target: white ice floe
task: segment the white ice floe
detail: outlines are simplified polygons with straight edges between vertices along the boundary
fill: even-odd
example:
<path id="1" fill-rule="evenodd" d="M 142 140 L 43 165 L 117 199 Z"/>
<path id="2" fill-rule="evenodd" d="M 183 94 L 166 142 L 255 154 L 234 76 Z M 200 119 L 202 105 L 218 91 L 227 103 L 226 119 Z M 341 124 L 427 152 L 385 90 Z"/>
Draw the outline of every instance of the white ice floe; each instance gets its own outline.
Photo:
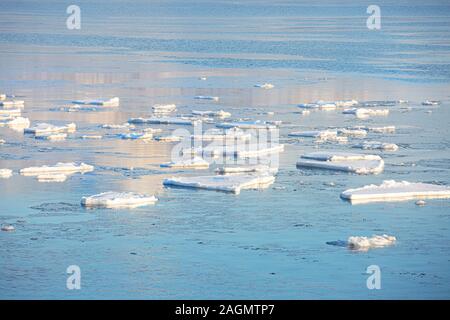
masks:
<path id="1" fill-rule="evenodd" d="M 423 200 L 419 200 L 414 203 L 418 206 L 423 206 L 427 203 Z"/>
<path id="2" fill-rule="evenodd" d="M 394 151 L 398 150 L 398 146 L 396 144 L 390 143 L 386 143 L 375 141 L 365 141 L 360 143 L 359 143 L 352 146 L 354 148 L 359 148 L 365 150 L 377 150 L 390 151 Z"/>
<path id="3" fill-rule="evenodd" d="M 348 140 L 347 136 L 323 135 L 325 136 L 319 136 L 316 140 L 317 143 L 334 142 L 336 142 L 341 144 L 345 144 L 349 141 Z"/>
<path id="4" fill-rule="evenodd" d="M 67 138 L 67 134 L 65 133 L 51 133 L 49 134 L 41 134 L 35 135 L 36 140 L 37 139 L 55 141 L 59 141 L 64 140 Z"/>
<path id="5" fill-rule="evenodd" d="M 52 133 L 65 132 L 74 132 L 76 129 L 76 124 L 74 123 L 70 123 L 66 125 L 61 126 L 57 126 L 52 124 L 44 123 L 40 123 L 32 127 L 26 128 L 24 129 L 24 133 L 28 133 L 37 135 L 42 134 Z"/>
<path id="6" fill-rule="evenodd" d="M 136 126 L 129 124 L 131 123 L 125 123 L 121 124 L 105 124 L 101 125 L 101 128 L 108 129 L 124 129 L 128 128 L 130 129 L 135 127 Z"/>
<path id="7" fill-rule="evenodd" d="M 203 116 L 211 117 L 215 117 L 220 118 L 222 119 L 231 117 L 231 113 L 227 112 L 223 110 L 215 111 L 210 111 L 212 110 L 205 111 L 193 110 L 192 113 L 194 115 L 205 117 Z"/>
<path id="8" fill-rule="evenodd" d="M 227 130 L 223 133 L 222 131 L 215 131 L 211 129 L 207 132 L 209 133 L 204 133 L 200 135 L 191 135 L 191 139 L 195 140 L 210 141 L 236 140 L 247 140 L 251 139 L 251 135 L 250 133 L 246 133 L 238 128 L 232 128 Z"/>
<path id="9" fill-rule="evenodd" d="M 0 139 L 0 145 L 3 144 L 7 143 L 6 142 L 4 139 Z"/>
<path id="10" fill-rule="evenodd" d="M 67 175 L 63 174 L 39 174 L 41 175 L 37 175 L 36 178 L 39 182 L 63 182 L 67 179 Z"/>
<path id="11" fill-rule="evenodd" d="M 141 132 L 143 133 L 136 132 L 133 132 L 129 133 L 122 133 L 117 135 L 122 139 L 133 140 L 148 140 L 153 138 L 153 133 L 149 132 Z"/>
<path id="12" fill-rule="evenodd" d="M 252 129 L 276 129 L 277 127 L 276 125 L 270 124 L 264 121 L 256 120 L 258 121 L 243 121 L 231 122 L 227 122 L 216 124 L 216 127 L 221 128 L 231 128 Z"/>
<path id="13" fill-rule="evenodd" d="M 76 100 L 72 101 L 73 104 L 84 105 L 85 105 L 106 106 L 111 107 L 119 106 L 120 100 L 118 97 L 114 97 L 114 98 L 109 99 L 105 99 L 85 100 Z"/>
<path id="14" fill-rule="evenodd" d="M 209 96 L 197 95 L 199 96 L 195 96 L 194 99 L 204 100 L 208 100 L 219 101 L 219 97 L 215 96 Z"/>
<path id="15" fill-rule="evenodd" d="M 169 113 L 174 112 L 178 109 L 177 108 L 175 104 L 156 104 L 152 106 L 152 109 L 154 113 Z"/>
<path id="16" fill-rule="evenodd" d="M 193 157 L 195 158 L 183 159 L 180 160 L 159 165 L 162 167 L 171 168 L 190 168 L 201 169 L 205 169 L 209 167 L 209 163 L 202 158 L 198 157 Z"/>
<path id="17" fill-rule="evenodd" d="M 30 125 L 30 121 L 28 118 L 20 117 L 15 117 L 17 118 L 9 119 L 0 122 L 0 126 L 6 126 L 10 128 L 17 129 L 21 129 L 28 128 Z"/>
<path id="18" fill-rule="evenodd" d="M 398 201 L 419 198 L 450 198 L 450 187 L 426 183 L 417 183 L 404 181 L 386 180 L 380 185 L 375 185 L 373 184 L 364 186 L 360 188 L 348 189 L 341 193 L 341 198 L 349 200 L 353 203 L 364 203 L 378 201 Z"/>
<path id="19" fill-rule="evenodd" d="M 265 83 L 263 84 L 257 84 L 253 86 L 255 87 L 265 89 L 270 89 L 274 88 L 274 85 L 269 83 Z"/>
<path id="20" fill-rule="evenodd" d="M 440 103 L 440 101 L 434 100 L 427 100 L 423 102 L 422 101 L 422 105 L 430 106 L 433 105 L 439 105 Z"/>
<path id="21" fill-rule="evenodd" d="M 83 197 L 81 201 L 81 205 L 88 207 L 118 208 L 133 208 L 153 204 L 159 200 L 156 197 L 132 192 L 116 192 L 110 191 L 86 197 Z"/>
<path id="22" fill-rule="evenodd" d="M 383 234 L 385 235 L 374 235 L 370 238 L 362 236 L 353 236 L 349 237 L 347 242 L 350 249 L 365 251 L 371 248 L 378 248 L 393 245 L 396 241 L 396 237 Z"/>
<path id="23" fill-rule="evenodd" d="M 358 117 L 363 118 L 369 117 L 372 116 L 387 116 L 389 113 L 389 109 L 377 109 L 357 108 L 353 108 L 349 109 L 345 109 L 342 114 L 352 114 Z"/>
<path id="24" fill-rule="evenodd" d="M 87 139 L 85 140 L 89 139 L 96 140 L 101 139 L 104 137 L 101 135 L 83 135 L 82 134 L 81 139 Z"/>
<path id="25" fill-rule="evenodd" d="M 21 109 L 17 108 L 15 109 L 0 109 L 0 116 L 5 117 L 11 117 L 20 116 L 22 111 Z"/>
<path id="26" fill-rule="evenodd" d="M 12 175 L 12 170 L 8 169 L 0 169 L 0 178 L 5 178 L 3 179 L 10 178 Z"/>
<path id="27" fill-rule="evenodd" d="M 233 175 L 220 175 L 208 176 L 186 177 L 175 177 L 164 179 L 163 184 L 166 186 L 174 186 L 192 188 L 211 190 L 229 192 L 239 194 L 244 189 L 250 189 L 263 188 L 267 187 L 275 181 L 275 177 L 268 174 L 237 174 Z"/>
<path id="28" fill-rule="evenodd" d="M 337 130 L 337 132 L 338 134 L 349 137 L 364 137 L 367 135 L 367 131 L 362 129 L 343 128 L 341 128 Z"/>
<path id="29" fill-rule="evenodd" d="M 202 120 L 198 120 L 182 117 L 152 117 L 148 118 L 132 118 L 128 120 L 129 123 L 138 124 L 163 124 L 184 125 L 194 125 L 200 122 Z"/>
<path id="30" fill-rule="evenodd" d="M 273 174 L 278 172 L 278 168 L 274 167 L 271 167 L 267 165 L 251 165 L 247 166 L 230 166 L 218 168 L 214 171 L 219 174 L 227 174 L 246 173 L 271 173 Z"/>
<path id="31" fill-rule="evenodd" d="M 4 101 L 0 101 L 0 106 L 5 107 L 3 108 L 16 107 L 23 107 L 24 105 L 24 101 L 22 100 L 2 100 Z"/>
<path id="32" fill-rule="evenodd" d="M 78 172 L 83 173 L 89 172 L 94 170 L 94 166 L 83 163 L 77 163 L 73 162 L 65 163 L 60 162 L 55 165 L 51 166 L 46 165 L 38 167 L 31 167 L 25 168 L 20 170 L 20 174 L 27 176 L 35 176 L 43 174 L 60 173 L 64 173 L 69 174 Z"/>
<path id="33" fill-rule="evenodd" d="M 331 102 L 327 102 L 320 100 L 319 101 L 312 103 L 299 104 L 298 106 L 299 108 L 308 109 L 328 110 L 333 110 L 337 107 L 335 103 Z"/>
<path id="34" fill-rule="evenodd" d="M 0 94 L 0 101 L 3 100 L 7 99 L 6 98 L 6 94 Z"/>
<path id="35" fill-rule="evenodd" d="M 154 140 L 164 142 L 178 142 L 182 140 L 183 140 L 183 138 L 182 136 L 168 135 L 166 136 L 158 136 L 154 137 Z"/>
<path id="36" fill-rule="evenodd" d="M 198 78 L 199 80 L 206 81 L 207 79 L 207 77 L 203 76 L 202 76 Z"/>
<path id="37" fill-rule="evenodd" d="M 302 155 L 300 159 L 297 162 L 297 167 L 317 168 L 322 169 L 350 172 L 360 174 L 377 174 L 383 171 L 384 167 L 384 162 L 382 158 L 376 155 L 369 155 L 339 152 L 314 152 L 308 154 Z"/>
<path id="38" fill-rule="evenodd" d="M 263 146 L 255 144 L 251 144 L 249 145 L 245 145 L 238 147 L 236 151 L 235 152 L 235 157 L 244 158 L 252 157 L 256 157 L 266 155 L 277 153 L 284 151 L 284 145 L 282 144 L 277 144 L 270 146 Z"/>
<path id="39" fill-rule="evenodd" d="M 351 107 L 357 105 L 358 105 L 359 102 L 356 100 L 342 100 L 340 101 L 335 101 L 334 104 L 338 107 Z"/>
<path id="40" fill-rule="evenodd" d="M 335 130 L 312 130 L 308 131 L 302 131 L 292 132 L 288 134 L 288 136 L 293 137 L 304 137 L 323 138 L 336 137 L 337 135 L 337 131 Z"/>
<path id="41" fill-rule="evenodd" d="M 15 231 L 15 230 L 14 226 L 10 225 L 2 225 L 1 228 L 2 231 L 9 232 Z"/>
<path id="42" fill-rule="evenodd" d="M 393 126 L 374 127 L 360 126 L 356 128 L 359 128 L 365 130 L 369 132 L 378 133 L 395 133 L 397 127 Z"/>

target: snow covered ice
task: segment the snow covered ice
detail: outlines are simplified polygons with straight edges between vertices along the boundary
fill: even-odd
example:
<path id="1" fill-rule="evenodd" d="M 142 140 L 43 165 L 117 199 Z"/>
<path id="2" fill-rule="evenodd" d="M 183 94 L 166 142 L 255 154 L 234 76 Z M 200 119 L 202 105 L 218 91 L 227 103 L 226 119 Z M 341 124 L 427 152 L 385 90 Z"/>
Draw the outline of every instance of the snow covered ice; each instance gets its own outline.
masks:
<path id="1" fill-rule="evenodd" d="M 166 179 L 162 182 L 166 186 L 173 186 L 220 191 L 229 192 L 239 194 L 244 189 L 254 189 L 267 187 L 275 181 L 275 177 L 268 174 L 238 174 L 234 175 L 220 175 L 208 176 L 186 177 L 174 177 Z"/>
<path id="2" fill-rule="evenodd" d="M 198 120 L 194 120 L 189 118 L 181 117 L 154 117 L 144 118 L 140 117 L 142 118 L 132 118 L 128 120 L 129 123 L 136 124 L 163 124 L 184 125 L 194 125 L 200 121 Z"/>
<path id="3" fill-rule="evenodd" d="M 231 117 L 231 113 L 224 111 L 225 110 L 213 111 L 209 110 L 205 111 L 193 110 L 192 113 L 194 115 L 201 116 L 205 116 L 221 118 L 222 119 Z"/>
<path id="4" fill-rule="evenodd" d="M 113 97 L 115 98 L 107 99 L 85 100 L 76 100 L 72 101 L 73 104 L 84 105 L 92 105 L 99 106 L 112 107 L 119 106 L 120 100 L 118 97 Z"/>
<path id="5" fill-rule="evenodd" d="M 370 238 L 362 236 L 352 236 L 348 238 L 348 245 L 350 249 L 362 251 L 366 251 L 372 248 L 379 248 L 392 245 L 397 241 L 396 237 L 383 234 L 385 235 L 374 235 Z"/>
<path id="6" fill-rule="evenodd" d="M 8 169 L 0 169 L 0 178 L 5 178 L 3 179 L 10 178 L 12 175 L 12 170 Z"/>
<path id="7" fill-rule="evenodd" d="M 394 151 L 398 150 L 398 146 L 396 144 L 390 143 L 386 143 L 375 141 L 364 141 L 351 146 L 354 148 L 359 148 L 365 150 L 375 150 L 390 151 Z"/>
<path id="8" fill-rule="evenodd" d="M 152 106 L 152 109 L 154 113 L 171 113 L 176 111 L 177 109 L 176 105 L 174 104 L 156 104 Z"/>
<path id="9" fill-rule="evenodd" d="M 343 111 L 343 114 L 352 114 L 358 117 L 359 118 L 366 118 L 372 116 L 387 116 L 389 113 L 389 109 L 377 109 L 357 108 L 350 108 L 352 109 L 347 109 Z"/>
<path id="10" fill-rule="evenodd" d="M 208 100 L 219 101 L 219 97 L 215 96 L 209 96 L 197 95 L 199 96 L 195 96 L 194 99 L 203 100 Z"/>
<path id="11" fill-rule="evenodd" d="M 265 83 L 263 84 L 257 84 L 253 86 L 255 87 L 265 89 L 270 89 L 274 88 L 274 85 L 269 83 Z"/>
<path id="12" fill-rule="evenodd" d="M 379 185 L 370 184 L 359 188 L 349 189 L 341 193 L 341 198 L 349 200 L 353 203 L 364 203 L 380 201 L 399 201 L 417 198 L 450 198 L 450 187 L 426 183 L 417 183 L 404 181 L 386 180 L 381 184 Z"/>
<path id="13" fill-rule="evenodd" d="M 226 174 L 245 173 L 273 173 L 271 174 L 277 173 L 278 169 L 279 168 L 269 166 L 267 165 L 250 165 L 248 166 L 229 166 L 221 167 L 216 169 L 216 173 L 221 174 Z"/>
<path id="14" fill-rule="evenodd" d="M 277 127 L 276 125 L 270 124 L 264 121 L 257 120 L 255 121 L 245 121 L 229 122 L 225 122 L 216 124 L 216 127 L 221 128 L 231 128 L 252 129 L 276 129 Z"/>
<path id="15" fill-rule="evenodd" d="M 60 173 L 84 173 L 89 172 L 94 170 L 94 166 L 86 164 L 82 162 L 80 163 L 71 162 L 65 163 L 60 162 L 55 165 L 51 166 L 44 165 L 44 166 L 24 168 L 20 170 L 20 174 L 27 176 L 36 176 L 41 174 Z"/>
<path id="16" fill-rule="evenodd" d="M 50 174 L 40 174 L 36 176 L 36 179 L 40 182 L 63 182 L 67 179 L 67 175 L 63 174 L 57 174 L 54 173 Z"/>
<path id="17" fill-rule="evenodd" d="M 24 129 L 24 133 L 35 134 L 35 135 L 52 133 L 65 132 L 73 132 L 77 129 L 75 123 L 70 123 L 66 125 L 61 126 L 57 126 L 52 124 L 46 123 L 40 123 L 32 127 L 26 128 Z"/>
<path id="18" fill-rule="evenodd" d="M 130 192 L 117 192 L 110 191 L 82 198 L 81 202 L 82 206 L 89 207 L 112 208 L 134 208 L 148 205 L 153 204 L 159 200 L 156 197 L 138 193 Z"/>

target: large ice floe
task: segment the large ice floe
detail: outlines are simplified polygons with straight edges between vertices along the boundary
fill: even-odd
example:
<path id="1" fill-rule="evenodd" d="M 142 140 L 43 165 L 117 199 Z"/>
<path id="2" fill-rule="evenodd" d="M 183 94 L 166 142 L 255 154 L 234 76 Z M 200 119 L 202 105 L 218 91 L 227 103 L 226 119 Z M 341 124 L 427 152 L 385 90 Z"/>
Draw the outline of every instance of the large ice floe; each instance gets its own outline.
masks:
<path id="1" fill-rule="evenodd" d="M 76 100 L 72 101 L 73 104 L 84 105 L 104 106 L 108 107 L 112 107 L 119 106 L 120 101 L 118 97 L 114 97 L 114 98 L 108 99 L 104 99 L 84 100 Z"/>
<path id="2" fill-rule="evenodd" d="M 37 176 L 43 174 L 62 173 L 67 174 L 78 173 L 84 173 L 89 172 L 94 170 L 94 166 L 86 164 L 82 162 L 80 163 L 72 162 L 64 163 L 60 162 L 55 165 L 51 166 L 43 165 L 45 166 L 32 167 L 24 168 L 20 170 L 20 174 L 27 176 Z"/>
<path id="3" fill-rule="evenodd" d="M 351 201 L 353 203 L 364 203 L 382 201 L 399 201 L 420 198 L 450 198 L 450 187 L 426 183 L 417 183 L 404 181 L 386 180 L 381 184 L 379 185 L 370 184 L 359 188 L 349 189 L 341 193 L 341 198 Z"/>
<path id="4" fill-rule="evenodd" d="M 216 127 L 221 128 L 231 128 L 252 129 L 276 129 L 277 127 L 276 125 L 270 124 L 264 121 L 257 120 L 255 121 L 246 121 L 226 122 L 216 124 Z"/>
<path id="5" fill-rule="evenodd" d="M 208 100 L 219 101 L 219 97 L 215 96 L 211 96 L 197 95 L 199 96 L 195 96 L 194 99 L 203 100 Z"/>
<path id="6" fill-rule="evenodd" d="M 129 123 L 136 124 L 163 124 L 184 125 L 194 125 L 200 122 L 200 120 L 183 117 L 153 117 L 145 118 L 139 117 L 141 118 L 132 118 L 128 120 Z"/>
<path id="7" fill-rule="evenodd" d="M 177 109 L 176 105 L 174 104 L 156 104 L 152 106 L 152 109 L 154 113 L 161 113 L 165 114 L 166 113 L 171 113 L 176 111 Z"/>
<path id="8" fill-rule="evenodd" d="M 384 161 L 380 156 L 340 152 L 314 152 L 308 154 L 302 155 L 297 162 L 297 167 L 301 167 L 325 169 L 332 170 L 350 172 L 360 174 L 377 174 L 383 171 L 384 167 Z"/>
<path id="9" fill-rule="evenodd" d="M 74 123 L 70 123 L 66 125 L 61 126 L 57 126 L 52 124 L 46 123 L 40 123 L 32 127 L 26 128 L 24 129 L 24 133 L 34 134 L 36 135 L 63 132 L 75 132 L 76 128 L 76 124 Z"/>
<path id="10" fill-rule="evenodd" d="M 283 152 L 284 150 L 284 145 L 282 144 L 274 144 L 269 146 L 262 144 L 263 145 L 255 144 L 248 144 L 250 145 L 246 145 L 240 146 L 238 145 L 234 153 L 235 158 L 236 157 L 243 158 L 255 157 L 278 153 Z"/>
<path id="11" fill-rule="evenodd" d="M 148 205 L 153 204 L 159 200 L 156 197 L 132 192 L 117 192 L 110 191 L 82 198 L 81 205 L 87 207 L 114 208 L 134 208 Z"/>
<path id="12" fill-rule="evenodd" d="M 194 158 L 181 159 L 177 161 L 167 163 L 159 165 L 162 167 L 171 168 L 185 168 L 202 169 L 206 169 L 209 167 L 209 163 L 202 158 L 198 157 L 192 157 Z"/>
<path id="13" fill-rule="evenodd" d="M 392 245 L 397 241 L 396 237 L 383 234 L 385 235 L 374 235 L 370 238 L 362 236 L 350 236 L 347 241 L 348 247 L 353 250 L 366 251 L 372 248 L 379 248 Z"/>
<path id="14" fill-rule="evenodd" d="M 396 144 L 390 143 L 385 143 L 377 141 L 363 141 L 352 146 L 353 148 L 357 148 L 365 150 L 375 150 L 390 151 L 394 151 L 398 150 L 398 146 Z"/>
<path id="15" fill-rule="evenodd" d="M 268 174 L 236 174 L 232 175 L 220 175 L 208 176 L 186 177 L 175 177 L 164 179 L 163 184 L 166 186 L 172 186 L 220 191 L 238 194 L 244 189 L 255 189 L 268 187 L 270 185 L 275 181 L 275 176 Z"/>
<path id="16" fill-rule="evenodd" d="M 209 110 L 205 111 L 193 110 L 192 113 L 193 115 L 200 116 L 205 117 L 203 116 L 220 118 L 222 119 L 231 117 L 231 113 L 224 111 L 225 110 L 213 111 Z"/>
<path id="17" fill-rule="evenodd" d="M 377 109 L 357 108 L 350 108 L 352 109 L 347 109 L 343 111 L 343 114 L 352 114 L 359 118 L 366 118 L 372 116 L 387 116 L 389 113 L 389 109 Z"/>
<path id="18" fill-rule="evenodd" d="M 351 128 L 339 128 L 341 129 L 337 129 L 337 133 L 344 136 L 349 137 L 355 137 L 357 138 L 364 137 L 367 135 L 367 131 L 363 129 Z"/>
<path id="19" fill-rule="evenodd" d="M 3 179 L 10 178 L 12 175 L 12 170 L 10 169 L 0 169 L 0 178 L 5 178 Z"/>

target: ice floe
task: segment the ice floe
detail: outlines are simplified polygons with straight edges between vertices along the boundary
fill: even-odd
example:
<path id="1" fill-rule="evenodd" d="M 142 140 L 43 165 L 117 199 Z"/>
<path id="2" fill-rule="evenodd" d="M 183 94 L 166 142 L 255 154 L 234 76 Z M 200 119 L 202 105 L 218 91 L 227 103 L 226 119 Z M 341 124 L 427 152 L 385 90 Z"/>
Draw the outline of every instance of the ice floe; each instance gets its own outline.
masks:
<path id="1" fill-rule="evenodd" d="M 202 158 L 198 157 L 193 157 L 195 158 L 182 159 L 178 161 L 171 162 L 159 165 L 162 167 L 171 168 L 190 168 L 201 169 L 205 169 L 209 167 L 209 163 Z"/>
<path id="2" fill-rule="evenodd" d="M 293 137 L 304 137 L 323 138 L 336 137 L 337 135 L 337 131 L 335 130 L 310 130 L 308 131 L 298 131 L 289 133 L 288 136 Z"/>
<path id="3" fill-rule="evenodd" d="M 24 133 L 35 134 L 35 135 L 52 133 L 65 132 L 74 132 L 76 129 L 76 124 L 74 123 L 70 123 L 66 125 L 61 126 L 57 126 L 52 124 L 46 123 L 40 123 L 32 127 L 26 128 L 24 129 Z"/>
<path id="4" fill-rule="evenodd" d="M 143 133 L 137 132 L 133 132 L 129 133 L 124 133 L 118 134 L 118 137 L 122 138 L 120 139 L 137 140 L 148 140 L 153 138 L 153 133 L 149 132 L 141 132 Z"/>
<path id="5" fill-rule="evenodd" d="M 383 234 L 385 235 L 374 235 L 370 238 L 362 236 L 353 236 L 349 237 L 347 242 L 350 249 L 362 251 L 366 251 L 372 248 L 379 248 L 392 245 L 397 241 L 396 237 Z"/>
<path id="6" fill-rule="evenodd" d="M 276 129 L 277 127 L 276 125 L 270 124 L 264 121 L 257 120 L 255 121 L 245 121 L 229 122 L 225 122 L 216 124 L 216 127 L 221 128 L 231 128 L 252 129 Z"/>
<path id="7" fill-rule="evenodd" d="M 222 167 L 215 169 L 216 173 L 224 175 L 225 174 L 247 173 L 271 173 L 273 174 L 278 172 L 278 168 L 269 166 L 267 165 L 251 165 L 247 166 L 228 166 Z"/>
<path id="8" fill-rule="evenodd" d="M 299 108 L 308 109 L 329 110 L 333 110 L 337 108 L 336 104 L 332 102 L 328 102 L 322 101 L 321 100 L 314 103 L 309 103 L 299 104 L 298 106 Z"/>
<path id="9" fill-rule="evenodd" d="M 89 139 L 98 140 L 103 138 L 103 136 L 101 135 L 83 135 L 82 134 L 81 139 L 87 139 L 85 140 Z"/>
<path id="10" fill-rule="evenodd" d="M 208 176 L 186 177 L 175 177 L 164 179 L 163 184 L 166 186 L 172 186 L 192 188 L 220 191 L 229 192 L 239 194 L 244 189 L 250 189 L 263 188 L 267 187 L 275 181 L 275 177 L 268 174 L 237 174 L 233 175 L 220 175 Z"/>
<path id="11" fill-rule="evenodd" d="M 231 117 L 231 113 L 227 112 L 223 110 L 215 111 L 210 111 L 212 110 L 205 111 L 193 110 L 192 113 L 193 115 L 202 116 L 215 117 L 220 118 L 222 119 Z"/>
<path id="12" fill-rule="evenodd" d="M 158 136 L 154 137 L 154 140 L 164 142 L 178 142 L 182 140 L 183 140 L 183 138 L 182 136 L 168 135 L 166 136 Z"/>
<path id="13" fill-rule="evenodd" d="M 367 131 L 362 129 L 342 128 L 338 129 L 337 128 L 337 133 L 344 136 L 351 137 L 364 137 L 367 135 Z"/>
<path id="14" fill-rule="evenodd" d="M 84 100 L 76 100 L 72 101 L 73 104 L 84 105 L 88 105 L 103 106 L 112 107 L 119 106 L 120 100 L 118 97 L 114 97 L 114 98 L 108 99 L 104 99 Z"/>
<path id="15" fill-rule="evenodd" d="M 359 126 L 361 127 L 356 127 L 364 130 L 365 130 L 369 132 L 378 133 L 395 133 L 396 129 L 396 127 L 394 126 L 387 126 L 377 127 Z"/>
<path id="16" fill-rule="evenodd" d="M 16 118 L 0 121 L 0 126 L 6 126 L 10 128 L 17 129 L 22 129 L 27 128 L 30 126 L 30 122 L 28 118 L 20 117 L 16 117 Z"/>
<path id="17" fill-rule="evenodd" d="M 118 208 L 133 208 L 153 204 L 159 200 L 156 197 L 132 192 L 117 192 L 110 191 L 82 198 L 81 203 L 82 206 L 89 207 Z"/>
<path id="18" fill-rule="evenodd" d="M 36 140 L 37 139 L 55 141 L 59 141 L 64 140 L 67 138 L 67 134 L 65 133 L 50 133 L 48 134 L 41 134 L 35 135 Z"/>
<path id="19" fill-rule="evenodd" d="M 297 167 L 317 168 L 322 169 L 350 172 L 360 174 L 377 174 L 383 171 L 384 167 L 384 162 L 382 158 L 376 155 L 369 155 L 339 152 L 315 152 L 303 155 L 302 155 L 297 162 Z"/>
<path id="20" fill-rule="evenodd" d="M 195 96 L 194 99 L 204 100 L 208 100 L 219 101 L 219 97 L 215 96 L 209 96 L 197 95 L 199 96 Z"/>
<path id="21" fill-rule="evenodd" d="M 422 101 L 422 105 L 429 106 L 435 105 L 439 105 L 440 103 L 440 101 L 434 100 L 427 100 L 423 102 Z"/>
<path id="22" fill-rule="evenodd" d="M 419 183 L 403 181 L 385 180 L 382 184 L 378 185 L 373 184 L 364 186 L 360 188 L 348 189 L 341 193 L 341 198 L 349 200 L 353 203 L 363 203 L 381 201 L 399 201 L 417 198 L 450 198 L 450 187 L 426 183 Z"/>
<path id="23" fill-rule="evenodd" d="M 359 148 L 365 150 L 375 150 L 390 151 L 394 151 L 398 150 L 398 146 L 396 144 L 390 143 L 385 143 L 377 141 L 363 141 L 363 142 L 356 144 L 351 147 L 355 148 Z"/>
<path id="24" fill-rule="evenodd" d="M 163 124 L 184 125 L 194 125 L 200 122 L 201 120 L 192 119 L 183 117 L 154 117 L 144 118 L 140 117 L 142 118 L 132 118 L 128 120 L 129 123 L 136 124 Z"/>
<path id="25" fill-rule="evenodd" d="M 36 176 L 36 179 L 40 182 L 63 182 L 67 179 L 67 175 L 63 174 L 40 174 Z"/>
<path id="26" fill-rule="evenodd" d="M 237 150 L 234 153 L 235 157 L 245 158 L 250 157 L 255 157 L 272 154 L 277 153 L 284 151 L 284 145 L 282 144 L 277 144 L 269 146 L 262 145 L 262 146 L 258 144 L 248 144 L 250 145 L 237 146 Z"/>
<path id="27" fill-rule="evenodd" d="M 274 85 L 269 83 L 266 83 L 262 84 L 255 84 L 254 87 L 265 89 L 270 89 L 274 88 Z"/>
<path id="28" fill-rule="evenodd" d="M 156 104 L 152 106 L 152 109 L 154 113 L 169 113 L 174 112 L 178 109 L 177 108 L 175 104 Z"/>
<path id="29" fill-rule="evenodd" d="M 12 170 L 10 169 L 0 169 L 0 178 L 10 178 L 12 175 Z"/>
<path id="30" fill-rule="evenodd" d="M 27 176 L 35 176 L 43 174 L 58 173 L 78 173 L 76 172 L 84 173 L 89 172 L 94 170 L 94 166 L 86 164 L 82 162 L 80 163 L 72 162 L 64 163 L 60 162 L 55 165 L 51 166 L 44 165 L 44 166 L 24 168 L 20 170 L 20 174 Z"/>
<path id="31" fill-rule="evenodd" d="M 204 133 L 200 135 L 191 135 L 191 139 L 195 140 L 210 141 L 236 140 L 247 140 L 251 139 L 251 135 L 250 133 L 246 133 L 238 128 L 234 127 L 234 128 L 229 129 L 224 132 L 220 131 L 215 131 L 211 129 L 207 132 L 209 133 Z"/>
<path id="32" fill-rule="evenodd" d="M 15 231 L 15 230 L 14 226 L 10 225 L 2 225 L 1 228 L 2 231 L 9 232 Z"/>
<path id="33" fill-rule="evenodd" d="M 130 124 L 131 123 L 126 123 L 122 124 L 105 124 L 101 125 L 101 128 L 108 129 L 125 129 L 129 128 L 130 129 L 135 128 L 135 126 Z"/>
<path id="34" fill-rule="evenodd" d="M 0 109 L 0 116 L 5 117 L 9 117 L 20 116 L 22 111 L 22 110 L 18 108 L 16 109 Z"/>
<path id="35" fill-rule="evenodd" d="M 2 100 L 4 101 L 0 101 L 0 106 L 5 107 L 3 108 L 16 107 L 23 107 L 24 105 L 24 101 L 22 100 Z"/>
<path id="36" fill-rule="evenodd" d="M 360 118 L 366 118 L 372 116 L 387 116 L 389 113 L 389 109 L 377 109 L 357 108 L 353 108 L 349 109 L 345 109 L 342 114 L 352 114 Z"/>

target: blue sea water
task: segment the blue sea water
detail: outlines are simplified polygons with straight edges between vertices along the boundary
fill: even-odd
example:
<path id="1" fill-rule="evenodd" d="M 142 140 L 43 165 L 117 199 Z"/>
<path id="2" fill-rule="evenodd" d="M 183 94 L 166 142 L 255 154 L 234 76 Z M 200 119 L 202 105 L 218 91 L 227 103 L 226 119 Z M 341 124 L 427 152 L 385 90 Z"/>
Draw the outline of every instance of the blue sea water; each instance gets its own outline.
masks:
<path id="1" fill-rule="evenodd" d="M 97 167 L 93 172 L 69 177 L 65 183 L 44 183 L 16 174 L 8 179 L 0 179 L 0 223 L 14 224 L 16 232 L 0 232 L 0 298 L 89 299 L 127 298 L 136 299 L 193 299 L 210 298 L 261 299 L 412 299 L 449 298 L 450 294 L 450 208 L 448 200 L 429 200 L 424 207 L 415 206 L 414 201 L 352 205 L 338 198 L 342 190 L 390 179 L 450 184 L 449 120 L 450 116 L 450 6 L 447 1 L 380 1 L 382 30 L 368 30 L 366 25 L 368 1 L 322 1 L 312 5 L 304 1 L 77 1 L 81 9 L 81 30 L 66 29 L 66 7 L 72 3 L 61 1 L 0 1 L 0 92 L 15 94 L 26 102 L 24 115 L 34 122 L 77 123 L 79 134 L 108 134 L 98 126 L 104 123 L 122 123 L 129 118 L 148 114 L 153 103 L 176 103 L 181 114 L 194 109 L 230 110 L 234 117 L 268 119 L 266 111 L 276 112 L 271 118 L 284 121 L 280 137 L 287 150 L 280 155 L 280 170 L 273 186 L 260 191 L 249 190 L 235 195 L 214 192 L 163 188 L 162 179 L 172 175 L 205 174 L 209 171 L 160 170 L 158 164 L 170 160 L 171 143 L 125 141 L 107 137 L 101 140 L 68 139 L 62 142 L 42 142 L 1 126 L 0 167 L 17 171 L 26 166 L 50 164 L 60 161 L 83 161 Z M 325 171 L 296 169 L 298 155 L 319 149 L 349 151 L 354 139 L 348 145 L 316 144 L 307 138 L 299 141 L 286 137 L 290 131 L 362 124 L 373 126 L 396 125 L 396 134 L 368 136 L 373 139 L 396 143 L 401 147 L 396 153 L 382 153 L 387 168 L 378 176 L 363 176 Z M 362 100 L 409 100 L 409 104 L 392 106 L 390 116 L 358 120 L 337 110 L 300 116 L 295 104 L 318 100 L 353 99 Z M 109 190 L 135 191 L 158 195 L 158 204 L 131 210 L 84 210 L 79 204 L 81 197 Z M 48 111 L 73 99 L 120 96 L 121 107 L 110 111 L 69 113 Z M 397 245 L 358 253 L 326 242 L 345 240 L 352 235 L 368 236 L 385 233 L 397 236 Z M 78 265 L 81 270 L 81 290 L 66 289 L 67 266 Z M 382 289 L 367 290 L 367 266 L 380 265 Z M 218 95 L 221 99 L 216 103 L 192 100 L 195 95 Z M 429 98 L 443 101 L 439 107 L 424 107 L 420 103 Z M 255 83 L 274 82 L 272 91 L 253 88 Z M 167 134 L 177 127 L 160 126 Z"/>

